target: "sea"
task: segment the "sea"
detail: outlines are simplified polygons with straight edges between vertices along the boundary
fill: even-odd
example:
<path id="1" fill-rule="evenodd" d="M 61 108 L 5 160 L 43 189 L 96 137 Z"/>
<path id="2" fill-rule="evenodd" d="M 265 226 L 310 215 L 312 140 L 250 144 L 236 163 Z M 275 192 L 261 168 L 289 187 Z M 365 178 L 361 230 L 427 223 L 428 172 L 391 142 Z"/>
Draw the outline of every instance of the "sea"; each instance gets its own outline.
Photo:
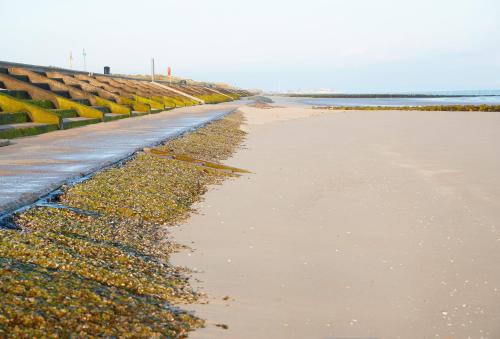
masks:
<path id="1" fill-rule="evenodd" d="M 436 95 L 441 95 L 444 97 L 420 98 L 322 98 L 300 97 L 293 97 L 273 96 L 271 97 L 276 103 L 315 106 L 363 106 L 367 107 L 374 106 L 382 106 L 386 107 L 397 106 L 423 106 L 446 105 L 500 105 L 500 90 L 486 90 L 484 91 L 452 92 L 425 92 L 417 94 Z M 460 97 L 456 97 L 456 95 L 464 95 Z M 397 93 L 400 94 L 411 94 L 409 93 Z M 446 95 L 450 95 L 448 98 Z"/>

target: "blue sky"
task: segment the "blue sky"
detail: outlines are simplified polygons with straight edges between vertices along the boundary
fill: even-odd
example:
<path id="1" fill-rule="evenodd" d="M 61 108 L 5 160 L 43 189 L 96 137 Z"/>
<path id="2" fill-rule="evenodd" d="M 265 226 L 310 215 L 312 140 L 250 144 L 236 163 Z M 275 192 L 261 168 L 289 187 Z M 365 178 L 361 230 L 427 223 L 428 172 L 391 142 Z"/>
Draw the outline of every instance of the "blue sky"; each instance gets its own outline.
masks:
<path id="1" fill-rule="evenodd" d="M 176 75 L 202 80 L 223 81 L 247 88 L 259 88 L 278 91 L 328 88 L 337 91 L 406 91 L 484 89 L 500 88 L 500 25 L 498 21 L 500 1 L 496 0 L 372 0 L 314 0 L 302 1 L 260 0 L 246 1 L 224 0 L 119 0 L 64 0 L 0 0 L 0 28 L 3 33 L 0 60 L 68 67 L 69 51 L 73 52 L 75 69 L 83 69 L 82 48 L 86 48 L 88 70 L 102 72 L 103 65 L 109 65 L 114 73 L 149 73 L 150 57 L 155 57 L 158 72 L 165 73 L 169 64 Z"/>

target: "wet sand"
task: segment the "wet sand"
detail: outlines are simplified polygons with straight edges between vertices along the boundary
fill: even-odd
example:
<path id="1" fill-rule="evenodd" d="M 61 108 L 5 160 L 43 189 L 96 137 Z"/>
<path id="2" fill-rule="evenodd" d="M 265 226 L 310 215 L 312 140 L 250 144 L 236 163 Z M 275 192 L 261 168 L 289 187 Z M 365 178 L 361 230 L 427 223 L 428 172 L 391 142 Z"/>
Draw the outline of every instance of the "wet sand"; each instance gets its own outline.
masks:
<path id="1" fill-rule="evenodd" d="M 192 246 L 193 252 L 184 251 L 174 256 L 174 262 L 199 270 L 193 276 L 193 283 L 208 294 L 208 304 L 188 306 L 207 321 L 207 327 L 191 334 L 195 338 L 500 338 L 500 326 L 500 114 L 483 112 L 315 111 L 295 107 L 278 109 L 243 108 L 248 118 L 246 147 L 226 163 L 255 172 L 211 189 L 198 207 L 200 212 L 172 233 L 177 241 Z M 228 330 L 217 327 L 217 323 L 228 324 Z"/>

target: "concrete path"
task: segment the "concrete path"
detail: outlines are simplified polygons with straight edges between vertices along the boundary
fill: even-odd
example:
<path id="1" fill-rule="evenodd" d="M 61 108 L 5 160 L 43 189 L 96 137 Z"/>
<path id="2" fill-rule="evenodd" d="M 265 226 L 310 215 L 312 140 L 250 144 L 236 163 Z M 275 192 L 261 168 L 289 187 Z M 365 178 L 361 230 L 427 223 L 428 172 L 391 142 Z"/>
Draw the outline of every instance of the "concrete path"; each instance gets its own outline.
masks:
<path id="1" fill-rule="evenodd" d="M 50 192 L 69 180 L 89 173 L 127 157 L 143 147 L 152 145 L 218 118 L 228 113 L 242 105 L 242 100 L 225 104 L 201 106 L 182 108 L 156 114 L 87 126 L 68 130 L 57 131 L 32 137 L 21 138 L 12 140 L 12 145 L 0 148 L 0 213 L 5 212 L 35 201 L 39 197 Z"/>

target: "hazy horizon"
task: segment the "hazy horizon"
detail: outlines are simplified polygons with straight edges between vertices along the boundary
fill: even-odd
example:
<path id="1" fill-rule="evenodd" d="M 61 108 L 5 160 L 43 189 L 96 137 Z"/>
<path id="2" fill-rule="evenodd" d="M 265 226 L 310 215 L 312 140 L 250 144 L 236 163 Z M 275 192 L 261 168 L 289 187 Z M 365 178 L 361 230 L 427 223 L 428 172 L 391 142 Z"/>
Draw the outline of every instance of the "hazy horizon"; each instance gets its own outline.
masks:
<path id="1" fill-rule="evenodd" d="M 301 2 L 258 0 L 243 4 L 227 0 L 158 1 L 97 1 L 20 1 L 0 3 L 0 27 L 8 37 L 0 53 L 0 60 L 69 68 L 69 51 L 74 57 L 74 69 L 83 70 L 82 49 L 87 52 L 87 70 L 100 73 L 105 65 L 111 66 L 112 73 L 149 74 L 150 58 L 155 57 L 157 73 L 165 74 L 169 65 L 175 75 L 192 79 L 229 83 L 240 87 L 282 92 L 325 89 L 340 92 L 405 92 L 475 90 L 500 88 L 500 34 L 496 13 L 500 12 L 500 2 L 489 0 L 469 1 L 431 0 L 413 1 L 382 0 L 378 1 L 316 0 Z"/>

